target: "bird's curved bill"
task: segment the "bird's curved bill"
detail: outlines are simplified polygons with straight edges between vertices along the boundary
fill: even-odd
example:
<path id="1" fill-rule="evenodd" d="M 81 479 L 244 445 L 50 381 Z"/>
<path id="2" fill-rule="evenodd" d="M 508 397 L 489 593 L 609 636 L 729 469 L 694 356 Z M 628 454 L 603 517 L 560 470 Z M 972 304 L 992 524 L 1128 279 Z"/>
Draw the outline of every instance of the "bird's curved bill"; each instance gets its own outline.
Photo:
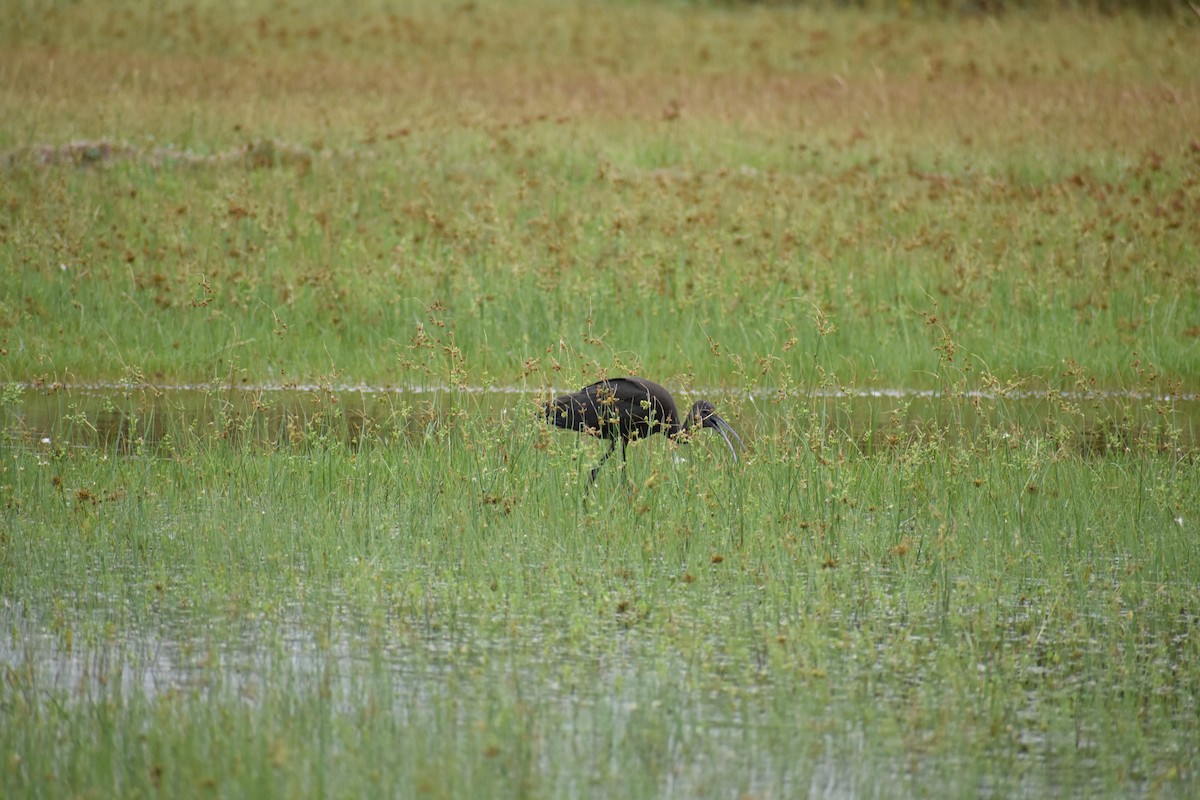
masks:
<path id="1" fill-rule="evenodd" d="M 730 434 L 738 441 L 738 446 L 744 448 L 743 442 L 738 434 L 721 418 L 715 414 L 704 420 L 704 426 L 712 428 L 718 432 L 724 440 L 734 456 L 735 462 L 739 460 L 737 452 L 730 438 Z"/>

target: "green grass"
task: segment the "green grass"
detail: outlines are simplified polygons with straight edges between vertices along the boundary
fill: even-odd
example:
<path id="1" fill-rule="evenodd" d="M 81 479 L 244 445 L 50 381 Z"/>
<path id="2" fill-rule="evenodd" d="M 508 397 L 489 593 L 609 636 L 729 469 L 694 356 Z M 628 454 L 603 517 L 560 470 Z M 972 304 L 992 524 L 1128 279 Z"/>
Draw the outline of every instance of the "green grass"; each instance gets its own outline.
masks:
<path id="1" fill-rule="evenodd" d="M 863 10 L 624 3 L 355 4 L 336 14 L 314 3 L 168 3 L 21 2 L 0 17 L 0 768 L 0 797 L 1188 796 L 1200 775 L 1197 406 L 1200 347 L 1197 19 L 1015 9 L 1001 16 L 937 15 L 919 4 Z M 535 403 L 550 391 L 629 371 L 650 375 L 690 401 L 707 392 L 747 441 L 739 464 L 712 435 L 679 448 L 658 437 L 631 447 L 627 467 L 607 466 L 583 503 L 588 473 L 605 446 L 544 425 Z M 870 396 L 870 392 L 931 388 L 937 395 Z"/>
<path id="2" fill-rule="evenodd" d="M 454 383 L 558 381 L 557 370 L 640 368 L 655 375 L 685 375 L 702 382 L 773 386 L 807 378 L 816 364 L 844 385 L 933 386 L 934 348 L 949 336 L 965 369 L 1002 378 L 1053 381 L 1068 360 L 1079 362 L 1110 387 L 1128 384 L 1133 361 L 1142 361 L 1194 392 L 1200 368 L 1195 282 L 1196 232 L 1184 209 L 1197 201 L 1184 173 L 1146 192 L 1141 166 L 1076 180 L 1073 170 L 1033 185 L 1013 175 L 972 174 L 968 164 L 948 165 L 951 177 L 914 174 L 912 165 L 854 166 L 844 155 L 830 155 L 818 173 L 779 173 L 782 163 L 743 174 L 739 163 L 712 164 L 715 153 L 646 158 L 601 177 L 610 158 L 583 146 L 568 164 L 523 157 L 489 159 L 481 142 L 439 164 L 419 149 L 410 157 L 435 175 L 412 175 L 402 152 L 389 161 L 319 163 L 310 170 L 124 166 L 10 171 L 10 193 L 3 368 L 12 377 L 80 380 L 134 374 L 151 381 L 200 381 L 236 367 L 254 381 L 284 383 L 333 373 L 379 386 L 421 379 L 430 371 Z M 1182 210 L 1160 216 L 1148 210 L 1174 201 Z M 659 168 L 684 170 L 680 178 L 654 177 Z M 543 176 L 526 189 L 521 173 Z"/>
<path id="3" fill-rule="evenodd" d="M 392 386 L 435 375 L 451 383 L 518 385 L 630 368 L 710 385 L 775 386 L 810 380 L 815 366 L 837 383 L 858 386 L 937 386 L 932 349 L 949 336 L 972 380 L 1030 380 L 1046 386 L 1073 360 L 1109 387 L 1129 384 L 1135 360 L 1194 392 L 1199 374 L 1195 130 L 1200 129 L 1199 75 L 1185 52 L 1195 24 L 1190 18 L 1112 18 L 1065 12 L 964 20 L 835 11 L 604 6 L 603 10 L 486 3 L 474 13 L 413 7 L 391 15 L 365 7 L 335 18 L 302 3 L 270 15 L 169 4 L 158 11 L 85 3 L 63 8 L 29 4 L 2 24 L 0 149 L 4 150 L 0 265 L 11 277 L 0 291 L 0 378 L 72 381 L 119 377 L 195 382 L 241 370 L 257 383 L 309 382 L 335 374 L 350 382 Z"/>

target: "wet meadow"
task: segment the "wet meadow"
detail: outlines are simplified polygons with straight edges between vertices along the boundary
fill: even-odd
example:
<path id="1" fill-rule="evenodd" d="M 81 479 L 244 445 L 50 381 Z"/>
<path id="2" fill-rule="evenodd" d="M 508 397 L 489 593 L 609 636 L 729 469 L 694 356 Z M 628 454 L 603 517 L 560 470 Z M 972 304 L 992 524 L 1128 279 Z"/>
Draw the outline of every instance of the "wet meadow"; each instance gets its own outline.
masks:
<path id="1" fill-rule="evenodd" d="M 1067 9 L 969 13 L 917 3 L 860 8 L 692 3 L 386 2 L 104 3 L 19 2 L 0 25 L 0 797 L 650 797 L 1187 796 L 1200 784 L 1200 74 L 1200 16 Z M 710 398 L 746 443 L 737 461 L 715 435 L 638 441 L 587 485 L 606 444 L 546 426 L 539 407 L 555 393 L 630 372 L 664 382 L 681 402 Z"/>

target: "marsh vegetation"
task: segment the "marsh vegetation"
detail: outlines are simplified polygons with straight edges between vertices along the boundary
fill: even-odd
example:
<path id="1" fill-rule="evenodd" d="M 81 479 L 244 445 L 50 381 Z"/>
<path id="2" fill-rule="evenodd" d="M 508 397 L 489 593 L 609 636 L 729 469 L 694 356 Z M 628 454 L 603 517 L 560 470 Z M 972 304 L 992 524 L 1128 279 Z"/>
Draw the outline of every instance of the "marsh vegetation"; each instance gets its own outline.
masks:
<path id="1" fill-rule="evenodd" d="M 640 3 L 352 3 L 338 11 L 308 2 L 20 3 L 0 20 L 0 796 L 1180 796 L 1196 790 L 1200 757 L 1200 467 L 1200 71 L 1194 59 L 1200 19 L 1058 10 L 965 16 L 903 6 L 865 10 Z M 580 500 L 603 445 L 545 426 L 539 407 L 558 391 L 628 372 L 660 379 L 682 402 L 709 397 L 746 441 L 737 464 L 718 438 L 641 441 Z"/>

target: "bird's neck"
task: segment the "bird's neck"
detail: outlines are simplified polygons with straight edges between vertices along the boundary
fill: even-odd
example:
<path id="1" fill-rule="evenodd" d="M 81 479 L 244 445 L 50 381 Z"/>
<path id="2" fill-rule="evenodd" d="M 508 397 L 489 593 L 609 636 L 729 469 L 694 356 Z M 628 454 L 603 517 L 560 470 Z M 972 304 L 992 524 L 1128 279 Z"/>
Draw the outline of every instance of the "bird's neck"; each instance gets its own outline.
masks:
<path id="1" fill-rule="evenodd" d="M 688 413 L 681 423 L 676 420 L 672 420 L 671 424 L 667 429 L 667 434 L 669 438 L 675 439 L 681 435 L 690 431 L 694 426 L 694 414 Z"/>

